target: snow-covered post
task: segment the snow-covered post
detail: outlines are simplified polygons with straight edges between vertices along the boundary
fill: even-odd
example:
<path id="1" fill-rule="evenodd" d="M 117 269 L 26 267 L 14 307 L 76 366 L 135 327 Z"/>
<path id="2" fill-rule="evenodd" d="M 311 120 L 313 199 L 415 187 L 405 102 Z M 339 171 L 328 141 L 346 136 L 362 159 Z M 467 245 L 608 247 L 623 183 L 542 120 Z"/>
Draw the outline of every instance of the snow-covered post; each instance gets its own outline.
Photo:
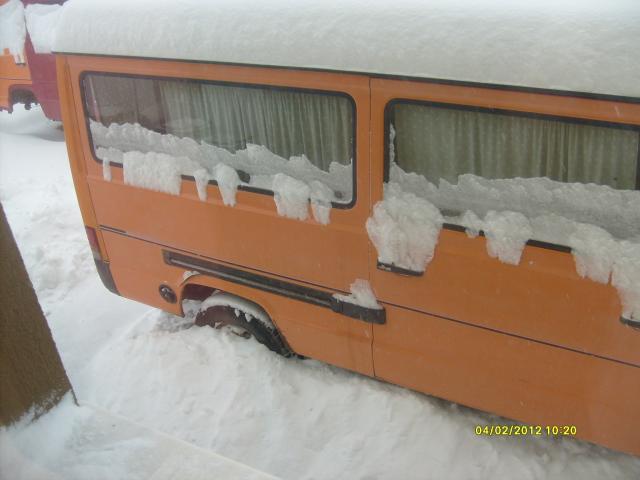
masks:
<path id="1" fill-rule="evenodd" d="M 42 311 L 5 216 L 2 206 L 0 204 L 0 425 L 9 425 L 29 412 L 35 419 L 57 404 L 64 395 L 72 389 L 47 323 Z"/>

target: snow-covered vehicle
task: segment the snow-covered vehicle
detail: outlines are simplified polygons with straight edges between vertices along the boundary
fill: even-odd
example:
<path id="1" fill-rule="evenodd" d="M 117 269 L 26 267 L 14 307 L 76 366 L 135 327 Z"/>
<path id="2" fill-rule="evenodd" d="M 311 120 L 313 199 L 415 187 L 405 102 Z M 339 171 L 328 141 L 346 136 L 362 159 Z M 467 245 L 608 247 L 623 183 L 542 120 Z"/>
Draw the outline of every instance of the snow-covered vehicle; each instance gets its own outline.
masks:
<path id="1" fill-rule="evenodd" d="M 0 110 L 12 111 L 15 104 L 24 104 L 28 109 L 33 104 L 40 104 L 44 113 L 50 120 L 61 120 L 57 86 L 55 59 L 50 50 L 51 36 L 58 18 L 60 5 L 66 0 L 0 0 L 0 83 Z"/>
<path id="2" fill-rule="evenodd" d="M 570 435 L 640 455 L 640 330 L 640 48 L 639 9 L 624 2 L 507 7 L 502 2 L 428 2 L 423 6 L 372 1 L 365 13 L 358 2 L 310 2 L 292 10 L 280 2 L 103 2 L 87 0 L 68 4 L 56 40 L 63 117 L 75 187 L 100 276 L 111 291 L 180 315 L 184 299 L 206 299 L 199 322 L 241 326 L 278 353 L 295 353 L 543 428 L 542 432 Z"/>

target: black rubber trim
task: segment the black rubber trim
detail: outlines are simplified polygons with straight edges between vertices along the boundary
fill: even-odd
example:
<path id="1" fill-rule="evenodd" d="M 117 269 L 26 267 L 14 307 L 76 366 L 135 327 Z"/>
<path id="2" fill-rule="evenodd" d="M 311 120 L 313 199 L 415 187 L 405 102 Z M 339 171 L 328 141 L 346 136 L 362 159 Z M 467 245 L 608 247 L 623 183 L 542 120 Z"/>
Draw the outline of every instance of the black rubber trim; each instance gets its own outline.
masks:
<path id="1" fill-rule="evenodd" d="M 164 262 L 169 265 L 198 271 L 199 273 L 282 296 L 329 309 L 337 313 L 369 323 L 384 324 L 386 320 L 384 309 L 372 309 L 341 301 L 328 292 L 311 288 L 234 268 L 202 259 L 166 250 L 162 250 Z"/>
<path id="2" fill-rule="evenodd" d="M 90 116 L 87 104 L 87 97 L 84 86 L 84 79 L 90 75 L 159 80 L 180 81 L 224 86 L 240 88 L 250 88 L 275 91 L 283 91 L 307 93 L 320 95 L 342 97 L 350 102 L 352 118 L 352 198 L 348 203 L 331 201 L 332 208 L 341 209 L 350 209 L 354 207 L 357 201 L 357 121 L 358 109 L 354 98 L 348 93 L 341 91 L 333 91 L 299 87 L 292 87 L 280 85 L 271 85 L 255 83 L 209 80 L 194 78 L 188 78 L 154 75 L 149 75 L 87 70 L 81 72 L 79 76 L 79 85 L 86 129 L 88 133 L 88 140 L 93 160 L 100 164 L 104 163 L 96 155 L 90 127 L 90 119 L 95 120 Z M 274 191 L 247 185 L 239 185 L 238 190 L 270 196 L 274 196 Z M 181 175 L 182 180 L 195 182 L 195 177 L 188 175 Z M 109 165 L 118 168 L 123 168 L 122 163 L 114 162 Z M 208 184 L 217 186 L 217 180 L 209 180 Z"/>
<path id="3" fill-rule="evenodd" d="M 529 246 L 551 250 L 554 250 L 559 252 L 568 253 L 572 253 L 572 248 L 568 246 L 539 240 L 530 239 L 526 243 L 527 246 Z M 462 225 L 455 224 L 449 223 L 444 223 L 442 228 L 449 230 L 466 233 L 466 228 Z M 479 230 L 478 235 L 483 237 L 486 236 L 484 230 Z"/>
<path id="4" fill-rule="evenodd" d="M 620 322 L 623 324 L 635 329 L 640 330 L 640 320 L 636 320 L 628 318 L 624 316 L 620 316 Z"/>
<path id="5" fill-rule="evenodd" d="M 111 273 L 109 263 L 98 259 L 94 259 L 97 271 L 102 282 L 105 287 L 111 292 L 117 295 L 120 295 L 115 284 L 113 277 Z"/>
<path id="6" fill-rule="evenodd" d="M 424 272 L 422 271 L 417 271 L 396 266 L 396 265 L 378 261 L 377 264 L 377 269 L 381 270 L 402 275 L 409 276 L 418 277 L 423 276 Z"/>

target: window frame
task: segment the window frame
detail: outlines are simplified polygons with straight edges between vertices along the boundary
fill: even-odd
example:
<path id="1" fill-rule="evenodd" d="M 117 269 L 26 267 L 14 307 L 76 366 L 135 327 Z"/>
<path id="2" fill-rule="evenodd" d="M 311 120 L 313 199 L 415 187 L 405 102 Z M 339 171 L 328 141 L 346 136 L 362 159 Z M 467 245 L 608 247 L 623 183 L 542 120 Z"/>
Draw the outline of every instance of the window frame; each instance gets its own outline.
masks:
<path id="1" fill-rule="evenodd" d="M 351 107 L 352 121 L 351 137 L 352 141 L 352 193 L 351 200 L 347 203 L 331 201 L 331 207 L 342 210 L 350 210 L 357 204 L 357 134 L 358 130 L 357 123 L 357 105 L 355 100 L 348 92 L 340 91 L 326 90 L 254 83 L 237 82 L 166 76 L 123 73 L 109 71 L 83 70 L 78 77 L 79 88 L 89 146 L 93 160 L 102 166 L 103 161 L 97 157 L 90 128 L 90 118 L 87 102 L 87 94 L 84 81 L 88 75 L 97 75 L 139 79 L 174 81 L 187 81 L 202 84 L 207 84 L 240 88 L 255 88 L 274 91 L 283 91 L 307 93 L 341 97 L 346 99 Z M 239 185 L 238 190 L 274 197 L 274 191 L 247 185 Z M 188 181 L 195 182 L 194 176 L 188 175 L 181 175 L 181 181 Z M 109 165 L 118 168 L 123 168 L 122 163 L 114 162 Z M 218 186 L 217 180 L 211 179 L 207 184 Z"/>
<path id="2" fill-rule="evenodd" d="M 487 107 L 459 104 L 402 98 L 394 98 L 385 104 L 384 115 L 384 140 L 383 183 L 389 182 L 390 164 L 390 160 L 389 143 L 391 112 L 394 107 L 399 104 L 407 104 L 449 109 L 511 116 L 538 119 L 551 120 L 574 124 L 579 124 L 621 129 L 635 131 L 640 135 L 640 125 L 621 122 L 613 122 L 570 117 L 556 115 Z M 636 160 L 636 178 L 634 191 L 640 190 L 640 137 L 639 139 Z"/>

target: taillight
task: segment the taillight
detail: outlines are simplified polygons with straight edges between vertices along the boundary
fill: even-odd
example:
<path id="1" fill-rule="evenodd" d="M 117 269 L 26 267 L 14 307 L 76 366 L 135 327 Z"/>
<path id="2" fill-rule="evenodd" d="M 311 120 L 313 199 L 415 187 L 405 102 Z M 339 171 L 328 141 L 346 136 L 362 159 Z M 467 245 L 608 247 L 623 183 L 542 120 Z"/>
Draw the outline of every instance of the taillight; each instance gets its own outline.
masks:
<path id="1" fill-rule="evenodd" d="M 94 228 L 85 226 L 85 228 L 88 239 L 92 252 L 94 259 L 101 261 L 102 259 L 97 234 Z"/>

